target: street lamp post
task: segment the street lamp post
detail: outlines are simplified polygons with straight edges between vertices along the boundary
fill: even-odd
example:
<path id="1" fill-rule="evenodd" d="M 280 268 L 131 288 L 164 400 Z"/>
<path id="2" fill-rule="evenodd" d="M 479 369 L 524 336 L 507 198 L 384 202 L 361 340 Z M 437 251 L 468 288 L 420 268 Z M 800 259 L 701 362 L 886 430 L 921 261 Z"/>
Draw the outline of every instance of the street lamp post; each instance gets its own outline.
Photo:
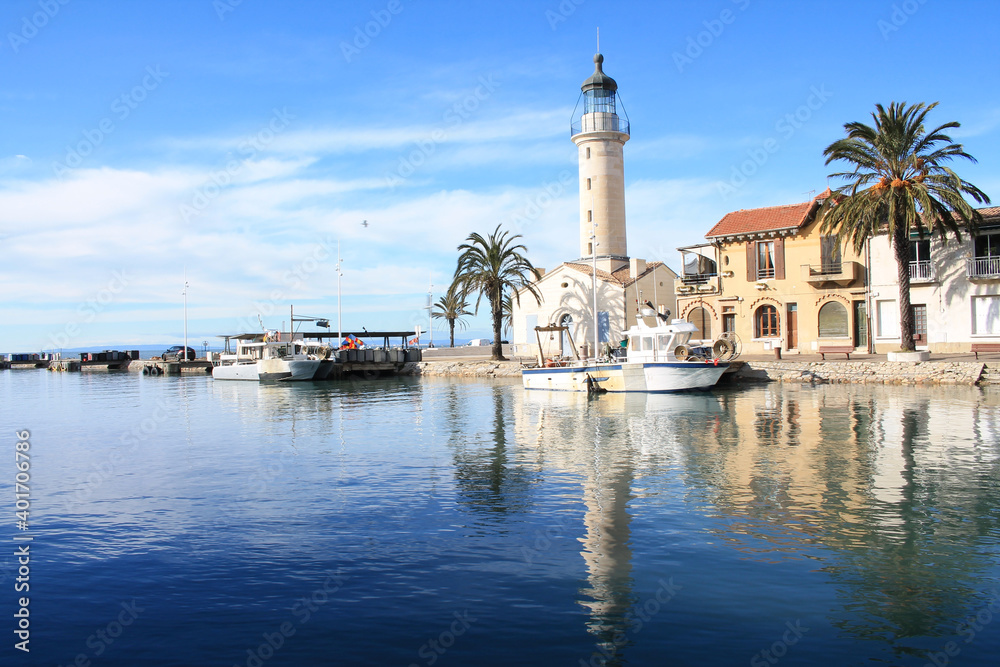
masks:
<path id="1" fill-rule="evenodd" d="M 342 264 L 342 259 L 340 255 L 340 243 L 338 239 L 338 257 L 336 266 L 336 270 L 338 277 L 338 348 L 343 341 L 342 326 L 342 317 L 341 294 Z"/>
<path id="2" fill-rule="evenodd" d="M 432 291 L 433 285 L 432 282 L 429 286 L 428 298 L 428 302 L 429 332 L 429 340 L 428 347 L 433 349 L 433 300 Z"/>
<path id="3" fill-rule="evenodd" d="M 185 279 L 183 293 L 182 294 L 184 298 L 184 348 L 181 357 L 183 361 L 187 360 L 188 339 L 187 322 L 187 292 L 189 285 Z"/>
<path id="4" fill-rule="evenodd" d="M 592 243 L 592 280 L 593 302 L 593 310 L 594 344 L 593 357 L 596 361 L 598 355 L 599 335 L 597 281 L 597 250 L 598 244 L 596 232 L 598 224 L 594 223 L 593 229 L 591 237 Z"/>

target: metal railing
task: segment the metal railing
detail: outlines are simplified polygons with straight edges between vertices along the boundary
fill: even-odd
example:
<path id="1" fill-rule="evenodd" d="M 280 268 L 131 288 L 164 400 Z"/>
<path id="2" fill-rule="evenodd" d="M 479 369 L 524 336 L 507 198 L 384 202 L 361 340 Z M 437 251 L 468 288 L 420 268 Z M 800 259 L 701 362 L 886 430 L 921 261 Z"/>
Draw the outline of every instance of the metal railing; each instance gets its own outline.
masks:
<path id="1" fill-rule="evenodd" d="M 758 281 L 772 279 L 775 277 L 775 270 L 772 266 L 772 268 L 758 268 L 756 272 L 756 276 Z"/>
<path id="2" fill-rule="evenodd" d="M 839 261 L 835 262 L 831 261 L 820 263 L 819 267 L 810 267 L 810 270 L 813 275 L 833 275 L 843 273 L 843 264 Z"/>
<path id="3" fill-rule="evenodd" d="M 971 278 L 1000 278 L 1000 257 L 979 257 L 967 261 L 967 276 Z"/>
<path id="4" fill-rule="evenodd" d="M 909 276 L 911 281 L 928 281 L 933 279 L 933 275 L 932 266 L 930 261 L 911 261 L 909 264 Z"/>
<path id="5" fill-rule="evenodd" d="M 709 280 L 716 277 L 718 273 L 705 273 L 703 274 L 685 274 L 681 276 L 681 282 L 686 285 L 697 285 L 709 283 Z"/>
<path id="6" fill-rule="evenodd" d="M 630 123 L 626 120 L 622 120 L 618 115 L 607 113 L 595 113 L 591 114 L 585 114 L 580 120 L 571 123 L 571 137 L 584 132 L 599 132 L 603 131 L 622 132 L 626 134 L 630 134 Z"/>

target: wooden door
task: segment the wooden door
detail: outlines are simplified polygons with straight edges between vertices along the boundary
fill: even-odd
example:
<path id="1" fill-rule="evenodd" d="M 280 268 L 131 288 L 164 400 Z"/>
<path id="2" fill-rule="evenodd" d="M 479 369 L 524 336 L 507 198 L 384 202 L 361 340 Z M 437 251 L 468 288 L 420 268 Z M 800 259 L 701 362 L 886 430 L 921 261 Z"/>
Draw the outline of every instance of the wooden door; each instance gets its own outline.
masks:
<path id="1" fill-rule="evenodd" d="M 797 349 L 797 303 L 789 303 L 787 306 L 787 318 L 786 349 Z"/>
<path id="2" fill-rule="evenodd" d="M 868 320 L 866 304 L 864 301 L 853 301 L 854 316 L 853 343 L 856 348 L 863 348 L 867 349 L 868 343 Z"/>

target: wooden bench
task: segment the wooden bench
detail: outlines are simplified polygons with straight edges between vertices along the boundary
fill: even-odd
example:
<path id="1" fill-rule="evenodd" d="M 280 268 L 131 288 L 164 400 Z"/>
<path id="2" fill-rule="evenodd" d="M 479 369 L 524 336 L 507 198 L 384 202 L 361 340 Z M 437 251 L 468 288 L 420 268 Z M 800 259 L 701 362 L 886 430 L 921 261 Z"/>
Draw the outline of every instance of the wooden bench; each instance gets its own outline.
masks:
<path id="1" fill-rule="evenodd" d="M 992 342 L 984 342 L 982 343 L 972 343 L 971 350 L 976 355 L 976 359 L 978 359 L 978 352 L 1000 352 L 1000 343 Z"/>
<path id="2" fill-rule="evenodd" d="M 822 359 L 825 360 L 825 354 L 830 353 L 844 353 L 849 361 L 850 355 L 856 349 L 851 345 L 821 345 L 818 349 Z"/>

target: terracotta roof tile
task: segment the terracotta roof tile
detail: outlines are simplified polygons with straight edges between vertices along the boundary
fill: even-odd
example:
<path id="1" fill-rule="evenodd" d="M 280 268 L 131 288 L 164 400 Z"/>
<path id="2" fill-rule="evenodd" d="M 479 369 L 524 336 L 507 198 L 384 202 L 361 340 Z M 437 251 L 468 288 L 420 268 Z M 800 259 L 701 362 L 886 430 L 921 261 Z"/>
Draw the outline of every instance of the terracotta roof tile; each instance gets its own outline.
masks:
<path id="1" fill-rule="evenodd" d="M 810 212 L 814 205 L 814 201 L 797 204 L 736 211 L 727 214 L 706 234 L 706 238 L 720 237 L 797 228 L 803 225 L 807 220 Z"/>
<path id="2" fill-rule="evenodd" d="M 722 237 L 799 228 L 808 221 L 814 205 L 820 200 L 829 198 L 832 193 L 828 187 L 824 192 L 818 195 L 810 202 L 789 205 L 740 210 L 728 213 L 706 234 L 706 238 Z M 989 219 L 1000 217 L 1000 206 L 978 208 L 984 218 Z"/>
<path id="3" fill-rule="evenodd" d="M 648 274 L 659 266 L 666 266 L 661 262 L 647 262 L 645 271 L 635 278 L 631 278 L 630 267 L 628 264 L 612 273 L 599 269 L 597 271 L 597 277 L 606 282 L 614 283 L 622 287 L 629 287 L 638 279 Z M 591 276 L 593 267 L 589 264 L 568 262 L 563 265 L 581 272 L 588 276 Z"/>

